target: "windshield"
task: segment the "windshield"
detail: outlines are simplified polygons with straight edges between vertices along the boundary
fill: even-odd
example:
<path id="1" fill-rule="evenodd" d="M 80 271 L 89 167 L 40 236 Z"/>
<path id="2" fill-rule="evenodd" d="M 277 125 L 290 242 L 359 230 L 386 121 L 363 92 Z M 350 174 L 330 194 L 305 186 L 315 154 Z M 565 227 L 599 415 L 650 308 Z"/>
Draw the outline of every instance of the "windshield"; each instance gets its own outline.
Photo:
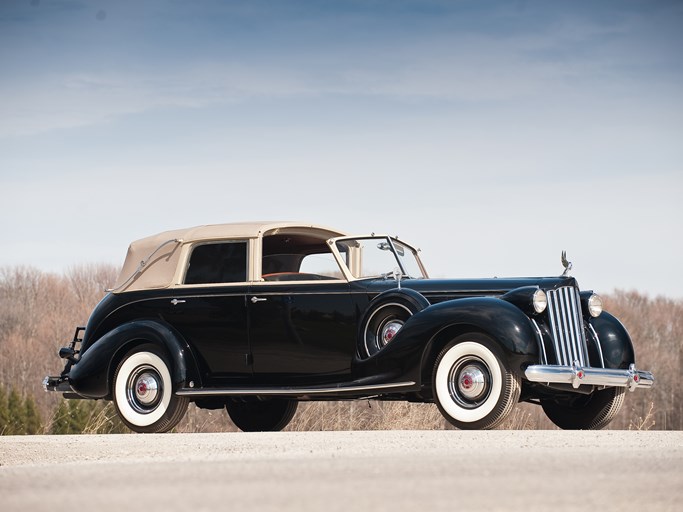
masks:
<path id="1" fill-rule="evenodd" d="M 369 237 L 365 238 L 358 238 L 337 240 L 336 246 L 351 274 L 357 279 L 394 275 L 399 272 L 403 277 L 416 278 L 422 278 L 426 277 L 418 258 L 415 250 L 409 246 L 389 237 Z"/>

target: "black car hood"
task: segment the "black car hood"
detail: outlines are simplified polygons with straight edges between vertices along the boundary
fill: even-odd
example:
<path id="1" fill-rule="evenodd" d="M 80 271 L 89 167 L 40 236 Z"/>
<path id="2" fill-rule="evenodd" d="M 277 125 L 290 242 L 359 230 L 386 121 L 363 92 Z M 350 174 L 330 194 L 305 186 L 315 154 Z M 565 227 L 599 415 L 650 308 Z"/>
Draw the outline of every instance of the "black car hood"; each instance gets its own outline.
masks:
<path id="1" fill-rule="evenodd" d="M 412 289 L 424 295 L 431 303 L 435 303 L 456 298 L 487 296 L 500 296 L 514 289 L 529 286 L 537 286 L 544 290 L 548 290 L 566 286 L 577 286 L 576 280 L 571 277 L 524 277 L 522 278 L 456 279 L 402 279 L 400 287 Z M 393 278 L 365 281 L 368 291 L 375 291 L 380 292 L 392 288 L 397 288 L 397 283 Z"/>

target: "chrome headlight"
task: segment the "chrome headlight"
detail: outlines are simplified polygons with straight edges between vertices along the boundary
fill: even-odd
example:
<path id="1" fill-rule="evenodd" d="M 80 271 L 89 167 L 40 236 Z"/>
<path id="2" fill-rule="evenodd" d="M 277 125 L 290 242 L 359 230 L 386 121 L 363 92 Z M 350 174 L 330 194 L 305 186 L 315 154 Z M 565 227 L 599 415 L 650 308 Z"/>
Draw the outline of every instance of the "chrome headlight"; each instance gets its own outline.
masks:
<path id="1" fill-rule="evenodd" d="M 547 295 L 543 290 L 539 289 L 534 292 L 532 300 L 533 305 L 535 312 L 539 314 L 546 310 L 547 304 Z"/>
<path id="2" fill-rule="evenodd" d="M 589 314 L 593 317 L 599 317 L 603 310 L 603 304 L 602 300 L 600 296 L 596 294 L 592 294 L 588 299 L 588 310 Z"/>

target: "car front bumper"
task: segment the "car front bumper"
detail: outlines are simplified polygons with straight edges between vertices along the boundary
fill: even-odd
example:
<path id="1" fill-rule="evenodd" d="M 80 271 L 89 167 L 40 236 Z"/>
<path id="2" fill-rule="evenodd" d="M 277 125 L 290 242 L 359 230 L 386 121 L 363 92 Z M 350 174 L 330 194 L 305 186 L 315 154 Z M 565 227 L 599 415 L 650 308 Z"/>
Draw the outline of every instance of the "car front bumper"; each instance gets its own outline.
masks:
<path id="1" fill-rule="evenodd" d="M 648 388 L 654 384 L 654 375 L 650 372 L 637 370 L 633 363 L 628 369 L 583 368 L 578 366 L 532 365 L 525 370 L 525 377 L 531 382 L 554 384 L 570 384 L 575 388 L 585 385 L 616 387 L 628 387 L 631 392 L 639 387 Z"/>

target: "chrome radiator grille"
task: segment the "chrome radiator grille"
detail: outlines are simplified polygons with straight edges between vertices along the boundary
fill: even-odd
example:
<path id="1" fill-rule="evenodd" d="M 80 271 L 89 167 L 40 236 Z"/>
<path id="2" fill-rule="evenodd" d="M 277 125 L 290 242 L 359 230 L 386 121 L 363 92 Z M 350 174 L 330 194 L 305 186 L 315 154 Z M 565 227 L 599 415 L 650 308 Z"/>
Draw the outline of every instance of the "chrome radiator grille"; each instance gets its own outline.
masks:
<path id="1" fill-rule="evenodd" d="M 583 327 L 583 321 L 581 311 L 581 304 L 578 290 L 573 287 L 565 287 L 547 291 L 549 323 L 558 365 L 571 366 L 576 362 L 583 367 L 588 366 L 588 362 L 585 333 Z"/>

